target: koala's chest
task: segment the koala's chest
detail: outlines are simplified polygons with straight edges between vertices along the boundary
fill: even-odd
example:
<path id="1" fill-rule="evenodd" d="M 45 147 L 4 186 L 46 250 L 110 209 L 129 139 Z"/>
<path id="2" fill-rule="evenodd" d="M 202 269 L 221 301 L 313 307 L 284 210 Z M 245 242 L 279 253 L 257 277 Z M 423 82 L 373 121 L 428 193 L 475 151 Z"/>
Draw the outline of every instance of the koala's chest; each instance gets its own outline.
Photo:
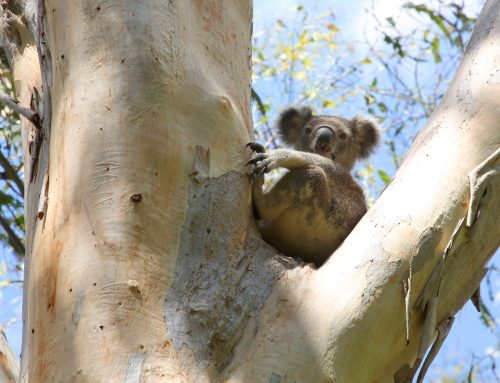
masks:
<path id="1" fill-rule="evenodd" d="M 352 219 L 356 221 L 366 212 L 366 207 L 363 193 L 360 187 L 352 181 L 347 179 L 342 182 L 336 182 L 327 178 L 323 180 L 310 180 L 296 185 L 288 190 L 290 201 L 289 206 L 286 212 L 290 219 L 299 220 L 311 225 L 352 225 Z"/>

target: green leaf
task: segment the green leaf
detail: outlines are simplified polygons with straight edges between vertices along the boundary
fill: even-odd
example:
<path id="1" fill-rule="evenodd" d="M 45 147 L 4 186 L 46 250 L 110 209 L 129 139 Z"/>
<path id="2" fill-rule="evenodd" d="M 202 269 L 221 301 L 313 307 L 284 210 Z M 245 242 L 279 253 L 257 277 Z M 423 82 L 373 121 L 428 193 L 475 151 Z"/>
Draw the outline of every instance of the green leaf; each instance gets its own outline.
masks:
<path id="1" fill-rule="evenodd" d="M 332 108 L 336 106 L 334 105 L 336 105 L 334 101 L 330 100 L 323 100 L 322 102 L 322 106 L 325 108 Z"/>
<path id="2" fill-rule="evenodd" d="M 403 49 L 402 45 L 401 44 L 401 36 L 392 38 L 392 37 L 386 34 L 384 36 L 384 42 L 385 42 L 393 47 L 394 51 L 401 57 L 405 57 L 406 53 Z"/>
<path id="3" fill-rule="evenodd" d="M 381 179 L 384 183 L 385 185 L 389 185 L 390 181 L 391 181 L 389 176 L 388 175 L 384 170 L 380 169 L 379 168 L 378 173 Z"/>
<path id="4" fill-rule="evenodd" d="M 434 56 L 434 60 L 436 63 L 440 63 L 442 61 L 441 57 L 439 53 L 439 43 L 440 45 L 439 38 L 436 36 L 435 36 L 432 41 L 431 46 L 432 48 L 432 52 Z"/>
<path id="5" fill-rule="evenodd" d="M 253 87 L 251 87 L 251 98 L 257 105 L 257 107 L 262 116 L 265 116 L 266 114 L 266 108 L 260 97 Z"/>
<path id="6" fill-rule="evenodd" d="M 380 103 L 377 103 L 377 105 L 379 108 L 381 112 L 387 112 L 388 110 L 387 106 L 382 102 L 378 102 Z"/>
<path id="7" fill-rule="evenodd" d="M 11 204 L 14 202 L 14 198 L 11 196 L 7 194 L 2 191 L 0 191 L 0 205 L 6 205 Z"/>
<path id="8" fill-rule="evenodd" d="M 367 93 L 364 97 L 365 99 L 366 104 L 369 105 L 373 104 L 375 101 L 374 97 L 371 95 Z"/>
<path id="9" fill-rule="evenodd" d="M 275 25 L 276 23 L 276 29 L 279 30 L 285 28 L 286 28 L 286 24 L 280 19 L 277 19 Z"/>
<path id="10" fill-rule="evenodd" d="M 339 30 L 339 28 L 333 24 L 332 25 L 331 23 L 326 25 L 327 29 L 328 29 L 333 32 L 338 32 Z"/>
<path id="11" fill-rule="evenodd" d="M 490 312 L 484 303 L 482 299 L 480 301 L 480 309 L 481 307 L 480 314 L 480 318 L 483 323 L 489 330 L 494 331 L 496 327 L 496 323 L 495 319 Z"/>
<path id="12" fill-rule="evenodd" d="M 431 14 L 430 17 L 437 25 L 443 32 L 447 38 L 451 41 L 451 36 L 449 31 L 444 24 L 443 20 L 445 20 L 439 15 Z"/>
<path id="13" fill-rule="evenodd" d="M 428 35 L 430 31 L 427 28 L 423 33 L 423 40 L 427 42 L 428 40 Z"/>

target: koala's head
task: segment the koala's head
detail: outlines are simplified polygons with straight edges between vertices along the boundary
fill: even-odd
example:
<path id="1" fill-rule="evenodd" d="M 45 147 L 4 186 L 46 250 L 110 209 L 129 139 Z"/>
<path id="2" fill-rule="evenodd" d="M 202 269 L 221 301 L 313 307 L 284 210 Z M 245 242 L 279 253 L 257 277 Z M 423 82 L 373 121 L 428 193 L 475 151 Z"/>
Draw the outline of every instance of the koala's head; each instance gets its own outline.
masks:
<path id="1" fill-rule="evenodd" d="M 356 160 L 368 157 L 374 150 L 380 139 L 380 128 L 374 120 L 368 117 L 358 115 L 350 120 L 337 116 L 313 116 L 310 108 L 304 107 L 299 109 L 293 108 L 285 110 L 280 116 L 277 127 L 283 142 L 297 150 L 315 153 L 338 162 L 348 171 L 352 170 Z"/>

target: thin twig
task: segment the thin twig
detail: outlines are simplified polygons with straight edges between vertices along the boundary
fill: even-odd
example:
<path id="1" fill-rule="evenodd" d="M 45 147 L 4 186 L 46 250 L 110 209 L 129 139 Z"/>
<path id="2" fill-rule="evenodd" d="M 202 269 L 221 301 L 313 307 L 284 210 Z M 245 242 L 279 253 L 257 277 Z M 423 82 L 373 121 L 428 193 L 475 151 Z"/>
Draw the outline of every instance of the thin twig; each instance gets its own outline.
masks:
<path id="1" fill-rule="evenodd" d="M 38 113 L 28 108 L 21 106 L 18 101 L 11 97 L 5 94 L 0 93 L 0 104 L 3 104 L 7 106 L 18 113 L 23 116 L 30 121 L 39 129 L 40 127 Z"/>

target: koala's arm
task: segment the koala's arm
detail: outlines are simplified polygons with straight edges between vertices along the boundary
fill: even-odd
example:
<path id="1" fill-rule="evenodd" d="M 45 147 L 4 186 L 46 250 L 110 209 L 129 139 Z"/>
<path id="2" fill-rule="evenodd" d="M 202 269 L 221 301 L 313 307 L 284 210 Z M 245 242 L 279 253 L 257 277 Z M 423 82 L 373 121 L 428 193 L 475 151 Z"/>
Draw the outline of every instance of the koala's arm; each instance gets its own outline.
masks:
<path id="1" fill-rule="evenodd" d="M 278 168 L 285 168 L 290 170 L 312 166 L 318 166 L 322 168 L 331 167 L 332 165 L 332 161 L 317 154 L 287 149 L 278 149 L 262 153 L 254 153 L 251 160 L 247 163 L 254 165 L 254 173 L 265 173 Z"/>
<path id="2" fill-rule="evenodd" d="M 253 175 L 253 195 L 254 203 L 260 218 L 266 220 L 273 220 L 279 216 L 293 204 L 292 197 L 297 191 L 305 186 L 302 181 L 302 177 L 291 177 L 287 174 L 277 181 L 266 191 L 262 191 L 263 179 L 263 173 L 282 167 L 288 170 L 314 168 L 314 174 L 318 177 L 325 180 L 327 184 L 325 170 L 333 166 L 332 162 L 324 157 L 311 153 L 285 149 L 277 149 L 267 152 L 255 152 L 248 164 L 254 164 Z"/>

